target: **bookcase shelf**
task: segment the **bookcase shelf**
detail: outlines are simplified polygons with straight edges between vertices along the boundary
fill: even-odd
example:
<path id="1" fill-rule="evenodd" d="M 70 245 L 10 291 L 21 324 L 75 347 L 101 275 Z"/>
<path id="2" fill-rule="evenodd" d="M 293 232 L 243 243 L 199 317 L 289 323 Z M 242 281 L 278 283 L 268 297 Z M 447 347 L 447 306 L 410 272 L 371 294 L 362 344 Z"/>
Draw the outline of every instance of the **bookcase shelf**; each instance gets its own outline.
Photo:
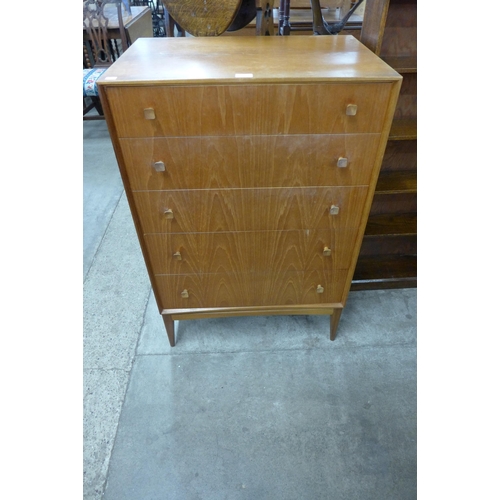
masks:
<path id="1" fill-rule="evenodd" d="M 412 287 L 417 287 L 417 216 L 416 209 L 417 187 L 417 20 L 417 0 L 372 0 L 366 3 L 360 41 L 404 77 L 375 194 L 352 284 L 351 290 Z"/>

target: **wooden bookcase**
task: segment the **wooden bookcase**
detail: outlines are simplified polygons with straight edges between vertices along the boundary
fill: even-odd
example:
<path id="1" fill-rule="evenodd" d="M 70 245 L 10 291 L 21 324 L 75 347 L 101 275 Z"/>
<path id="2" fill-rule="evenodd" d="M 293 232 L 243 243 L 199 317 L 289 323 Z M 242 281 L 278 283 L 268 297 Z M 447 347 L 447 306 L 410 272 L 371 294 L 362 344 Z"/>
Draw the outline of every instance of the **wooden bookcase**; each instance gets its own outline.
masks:
<path id="1" fill-rule="evenodd" d="M 370 0 L 366 3 L 360 41 L 403 76 L 402 86 L 393 121 L 368 221 L 352 283 L 351 290 L 413 287 L 417 287 L 417 0 Z"/>

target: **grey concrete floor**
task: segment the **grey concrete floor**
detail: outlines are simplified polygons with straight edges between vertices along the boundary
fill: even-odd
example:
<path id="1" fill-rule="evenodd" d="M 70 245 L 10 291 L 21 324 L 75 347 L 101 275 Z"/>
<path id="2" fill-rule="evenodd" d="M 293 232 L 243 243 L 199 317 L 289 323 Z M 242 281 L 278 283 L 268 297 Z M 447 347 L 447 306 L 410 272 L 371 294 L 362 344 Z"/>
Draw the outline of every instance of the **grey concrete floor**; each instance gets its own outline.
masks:
<path id="1" fill-rule="evenodd" d="M 171 349 L 154 301 L 105 122 L 84 122 L 84 451 L 84 500 L 299 499 L 400 500 L 417 498 L 416 417 L 416 289 L 352 292 L 342 316 L 336 341 L 329 341 L 329 321 L 327 316 L 249 317 L 176 322 L 177 346 Z"/>

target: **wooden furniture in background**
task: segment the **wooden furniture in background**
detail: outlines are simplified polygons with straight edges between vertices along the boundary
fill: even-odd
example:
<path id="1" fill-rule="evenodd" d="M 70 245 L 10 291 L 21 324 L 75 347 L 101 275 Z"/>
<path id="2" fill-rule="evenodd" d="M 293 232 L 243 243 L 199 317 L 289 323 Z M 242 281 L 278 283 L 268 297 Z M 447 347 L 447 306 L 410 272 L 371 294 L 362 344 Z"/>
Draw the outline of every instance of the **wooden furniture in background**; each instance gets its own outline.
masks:
<path id="1" fill-rule="evenodd" d="M 146 6 L 131 6 L 131 15 L 128 17 L 124 14 L 124 25 L 130 45 L 138 39 L 142 37 L 153 37 L 153 27 L 151 9 Z"/>
<path id="2" fill-rule="evenodd" d="M 165 7 L 162 11 L 165 15 L 166 27 L 165 31 L 168 37 L 177 36 L 184 36 L 184 31 L 197 36 L 273 36 L 279 33 L 279 25 L 280 9 L 288 2 L 277 0 L 227 0 L 223 2 L 211 1 L 207 4 L 204 0 L 191 0 L 187 1 L 173 0 L 159 0 Z M 288 0 L 290 27 L 285 34 L 312 35 L 314 30 L 313 13 L 311 9 L 311 0 Z M 320 4 L 321 8 L 321 14 L 326 22 L 330 24 L 338 23 L 351 8 L 351 0 L 322 0 Z M 359 38 L 359 33 L 361 29 L 363 2 L 349 20 L 342 34 L 352 34 Z M 174 18 L 178 33 L 174 34 Z"/>
<path id="3" fill-rule="evenodd" d="M 225 31 L 221 36 L 252 36 L 266 35 L 273 36 L 278 34 L 279 20 L 279 12 L 280 0 L 256 0 L 257 12 L 256 19 L 250 23 L 245 28 L 232 32 Z M 311 36 L 313 33 L 313 14 L 310 0 L 290 0 L 290 35 L 296 35 Z M 324 19 L 329 23 L 334 23 L 339 21 L 348 11 L 351 5 L 350 0 L 329 0 L 325 1 L 321 1 L 321 9 Z M 359 39 L 362 21 L 362 8 L 365 2 L 363 2 L 359 8 L 351 17 L 341 34 L 345 35 L 350 34 Z"/>
<path id="4" fill-rule="evenodd" d="M 194 36 L 217 36 L 225 32 L 232 22 L 243 0 L 163 0 L 163 3 L 168 13 L 185 31 Z"/>
<path id="5" fill-rule="evenodd" d="M 129 45 L 136 41 L 140 37 L 153 37 L 153 32 L 152 21 L 150 8 L 146 6 L 130 6 L 131 12 L 130 14 L 122 7 L 121 14 L 123 24 Z M 108 19 L 107 30 L 109 39 L 121 39 L 120 24 L 115 6 L 108 4 L 114 2 L 108 2 L 104 1 L 103 4 L 106 4 L 104 8 L 104 16 Z M 83 37 L 85 41 L 87 38 L 87 34 L 84 27 Z"/>
<path id="6" fill-rule="evenodd" d="M 334 340 L 341 312 L 347 298 L 401 84 L 401 76 L 351 36 L 255 37 L 154 38 L 138 40 L 99 80 L 99 90 L 124 185 L 159 311 L 163 316 L 170 343 L 175 346 L 174 320 L 208 317 L 283 314 L 330 314 L 330 338 Z"/>
<path id="7" fill-rule="evenodd" d="M 104 116 L 97 90 L 96 81 L 115 60 L 127 49 L 129 45 L 123 21 L 122 0 L 86 0 L 83 5 L 83 120 L 103 120 Z M 110 36 L 109 24 L 115 30 Z M 97 114 L 88 114 L 93 109 L 97 110 Z M 109 22 L 113 18 L 113 23 Z"/>
<path id="8" fill-rule="evenodd" d="M 274 0 L 256 0 L 256 8 L 257 10 L 255 22 L 255 35 L 260 36 L 275 36 L 275 31 L 273 14 L 274 4 Z M 253 29 L 253 22 L 246 26 L 245 30 L 240 30 L 236 33 L 241 33 L 248 32 L 249 29 Z"/>
<path id="9" fill-rule="evenodd" d="M 365 289 L 417 287 L 417 0 L 371 0 L 366 2 L 360 41 L 403 76 L 402 86 L 391 129 L 360 254 L 351 290 Z"/>
<path id="10" fill-rule="evenodd" d="M 256 0 L 242 0 L 238 9 L 235 17 L 227 29 L 229 32 L 241 30 L 245 27 L 256 18 L 257 14 L 257 9 Z"/>
<path id="11" fill-rule="evenodd" d="M 151 16 L 152 26 L 152 32 L 154 37 L 162 36 L 166 36 L 164 14 L 165 14 L 161 0 L 128 0 L 128 6 L 145 6 L 149 7 Z"/>

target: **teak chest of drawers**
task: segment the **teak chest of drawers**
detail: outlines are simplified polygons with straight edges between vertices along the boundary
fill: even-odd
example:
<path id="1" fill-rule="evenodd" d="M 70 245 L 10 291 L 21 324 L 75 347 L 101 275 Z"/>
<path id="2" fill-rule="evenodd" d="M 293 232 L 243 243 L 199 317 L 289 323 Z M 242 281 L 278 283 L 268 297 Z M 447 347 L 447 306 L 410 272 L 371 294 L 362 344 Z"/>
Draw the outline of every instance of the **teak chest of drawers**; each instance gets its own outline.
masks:
<path id="1" fill-rule="evenodd" d="M 401 84 L 401 76 L 351 36 L 313 36 L 309 37 L 230 37 L 138 39 L 99 80 L 99 92 L 141 247 L 159 310 L 164 320 L 171 346 L 175 345 L 174 320 L 221 316 L 287 314 L 330 314 L 330 338 L 334 340 L 342 309 L 346 302 Z"/>

